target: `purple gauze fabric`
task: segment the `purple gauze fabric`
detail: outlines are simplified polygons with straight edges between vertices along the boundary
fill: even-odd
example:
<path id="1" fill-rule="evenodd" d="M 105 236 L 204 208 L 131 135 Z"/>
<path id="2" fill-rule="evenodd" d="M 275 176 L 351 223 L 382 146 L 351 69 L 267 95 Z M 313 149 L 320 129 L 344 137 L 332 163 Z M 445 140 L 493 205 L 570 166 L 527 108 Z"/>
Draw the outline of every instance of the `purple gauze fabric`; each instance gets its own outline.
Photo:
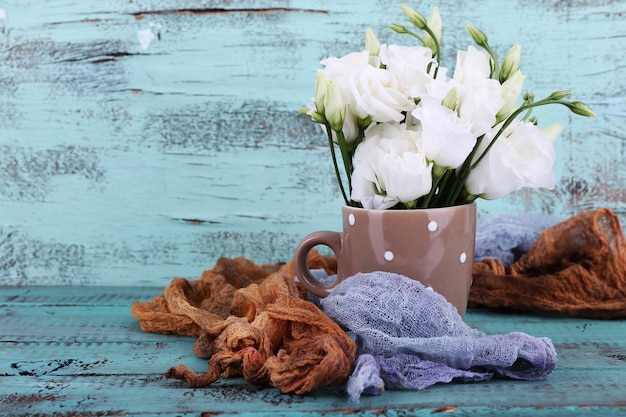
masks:
<path id="1" fill-rule="evenodd" d="M 557 355 L 551 340 L 547 338 L 535 338 L 519 332 L 491 336 L 468 326 L 444 297 L 426 288 L 419 282 L 400 275 L 385 272 L 360 273 L 345 280 L 332 290 L 330 295 L 318 301 L 325 313 L 343 327 L 356 342 L 358 347 L 356 367 L 345 388 L 350 400 L 357 402 L 362 394 L 378 394 L 384 389 L 422 389 L 440 382 L 449 382 L 454 379 L 462 381 L 478 381 L 500 376 L 528 380 L 543 380 L 556 368 Z"/>
<path id="2" fill-rule="evenodd" d="M 564 220 L 564 217 L 553 215 L 533 213 L 494 213 L 480 217 L 477 222 L 475 253 L 474 259 L 477 261 L 487 258 L 499 259 L 506 268 L 530 249 L 544 230 Z"/>

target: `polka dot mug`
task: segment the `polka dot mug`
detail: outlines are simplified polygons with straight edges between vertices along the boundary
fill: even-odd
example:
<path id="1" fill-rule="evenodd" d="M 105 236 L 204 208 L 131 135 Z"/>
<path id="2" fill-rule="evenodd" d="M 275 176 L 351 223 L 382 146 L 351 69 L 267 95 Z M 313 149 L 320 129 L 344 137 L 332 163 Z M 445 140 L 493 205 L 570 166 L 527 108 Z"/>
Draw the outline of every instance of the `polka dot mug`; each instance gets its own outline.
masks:
<path id="1" fill-rule="evenodd" d="M 460 314 L 464 315 L 471 285 L 476 226 L 476 204 L 427 209 L 399 210 L 373 210 L 342 206 L 343 232 L 320 231 L 309 234 L 298 245 L 294 258 L 297 280 L 311 293 L 324 297 L 343 280 L 360 272 L 384 271 L 397 273 L 417 280 L 441 294 L 456 307 Z M 307 264 L 308 252 L 317 245 L 328 246 L 337 256 L 337 278 L 329 284 L 320 282 L 311 274 Z"/>

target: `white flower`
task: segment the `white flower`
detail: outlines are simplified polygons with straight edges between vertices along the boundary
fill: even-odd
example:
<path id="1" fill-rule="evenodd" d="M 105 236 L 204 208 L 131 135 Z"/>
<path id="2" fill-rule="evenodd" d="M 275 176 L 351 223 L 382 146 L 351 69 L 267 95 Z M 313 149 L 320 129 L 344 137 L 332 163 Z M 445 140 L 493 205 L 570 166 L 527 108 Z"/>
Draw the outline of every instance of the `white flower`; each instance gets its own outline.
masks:
<path id="1" fill-rule="evenodd" d="M 507 80 L 515 73 L 519 70 L 521 55 L 521 45 L 517 42 L 507 53 L 504 58 L 501 66 L 499 78 L 501 82 Z"/>
<path id="2" fill-rule="evenodd" d="M 457 111 L 460 118 L 469 121 L 472 125 L 472 131 L 477 137 L 489 132 L 494 124 L 496 124 L 496 115 L 504 103 L 502 96 L 502 88 L 498 81 L 491 79 L 483 79 L 460 87 L 457 96 Z"/>
<path id="3" fill-rule="evenodd" d="M 432 74 L 437 64 L 435 59 L 433 59 L 431 49 L 423 46 L 413 46 L 381 45 L 380 52 L 381 62 L 386 66 L 386 70 L 394 74 L 398 82 L 400 90 L 405 94 L 411 97 L 416 97 L 420 94 L 425 93 L 427 85 L 431 82 L 433 78 Z M 431 65 L 430 74 L 428 70 L 429 63 Z"/>
<path id="4" fill-rule="evenodd" d="M 530 187 L 551 189 L 555 188 L 555 177 L 552 169 L 555 159 L 555 151 L 552 143 L 559 129 L 555 126 L 551 126 L 543 131 L 533 124 L 519 121 L 514 121 L 495 142 L 491 149 L 475 169 L 470 172 L 466 182 L 466 189 L 472 195 L 476 195 L 486 199 L 495 199 L 525 187 Z M 489 135 L 486 135 L 480 145 L 475 158 L 483 153 L 500 126 L 496 126 Z"/>
<path id="5" fill-rule="evenodd" d="M 554 123 L 550 125 L 540 129 L 542 134 L 546 140 L 551 141 L 549 142 L 554 142 L 558 136 L 563 131 L 563 127 L 558 124 Z"/>
<path id="6" fill-rule="evenodd" d="M 488 132 L 496 122 L 496 115 L 505 103 L 502 94 L 502 87 L 498 81 L 490 78 L 490 55 L 485 51 L 479 51 L 471 45 L 467 51 L 457 51 L 457 63 L 452 81 L 458 84 L 457 104 L 457 112 L 461 118 L 472 122 L 473 126 L 472 131 L 478 137 Z"/>
<path id="7" fill-rule="evenodd" d="M 504 105 L 501 107 L 496 116 L 498 122 L 506 119 L 517 107 L 517 102 L 521 93 L 526 76 L 524 75 L 518 70 L 509 77 L 502 85 L 502 91 L 501 96 L 504 101 Z"/>
<path id="8" fill-rule="evenodd" d="M 364 141 L 357 147 L 354 157 L 354 170 L 352 174 L 352 200 L 360 202 L 364 208 L 375 209 L 386 209 L 394 206 L 400 202 L 407 203 L 427 194 L 431 190 L 432 182 L 432 163 L 428 163 L 424 153 L 418 146 L 419 132 L 407 130 L 405 124 L 389 123 L 372 125 L 366 130 Z"/>
<path id="9" fill-rule="evenodd" d="M 384 69 L 368 66 L 361 72 L 353 85 L 352 93 L 355 101 L 355 113 L 359 118 L 364 119 L 369 116 L 376 122 L 401 122 L 404 118 L 402 112 L 410 110 L 414 105 L 412 100 L 400 91 L 398 81 L 393 73 Z"/>
<path id="10" fill-rule="evenodd" d="M 327 78 L 340 83 L 344 80 L 358 75 L 363 69 L 369 65 L 369 52 L 365 50 L 360 52 L 354 52 L 346 55 L 340 58 L 334 57 L 329 57 L 321 61 L 321 63 L 325 68 L 322 70 Z"/>
<path id="11" fill-rule="evenodd" d="M 432 161 L 440 167 L 458 168 L 470 154 L 476 142 L 476 137 L 472 132 L 472 125 L 469 121 L 461 119 L 455 112 L 440 104 L 431 104 L 429 100 L 424 100 L 421 105 L 412 111 L 411 115 L 420 121 L 421 127 L 421 144 L 428 160 Z"/>
<path id="12" fill-rule="evenodd" d="M 370 53 L 365 50 L 361 52 L 349 54 L 341 58 L 328 58 L 320 62 L 326 67 L 322 71 L 327 79 L 335 82 L 341 93 L 343 101 L 346 105 L 346 112 L 345 116 L 348 126 L 356 126 L 358 117 L 363 120 L 369 117 L 376 122 L 401 121 L 404 117 L 402 112 L 411 109 L 414 103 L 409 97 L 401 92 L 398 81 L 394 74 L 386 70 L 370 64 L 371 60 Z M 349 129 L 343 133 L 348 143 L 354 141 L 359 130 Z"/>
<path id="13" fill-rule="evenodd" d="M 343 102 L 347 106 L 344 117 L 343 134 L 348 143 L 354 142 L 358 134 L 357 123 L 357 116 L 355 112 L 356 103 L 353 94 L 355 80 L 363 70 L 369 66 L 369 52 L 365 49 L 364 51 L 351 53 L 340 58 L 330 57 L 323 60 L 320 63 L 326 67 L 318 72 L 321 72 L 326 80 L 332 80 L 339 89 Z"/>
<path id="14" fill-rule="evenodd" d="M 453 79 L 462 84 L 470 84 L 475 81 L 489 79 L 491 70 L 490 65 L 490 56 L 485 50 L 478 50 L 470 45 L 467 51 L 457 51 L 457 60 Z"/>

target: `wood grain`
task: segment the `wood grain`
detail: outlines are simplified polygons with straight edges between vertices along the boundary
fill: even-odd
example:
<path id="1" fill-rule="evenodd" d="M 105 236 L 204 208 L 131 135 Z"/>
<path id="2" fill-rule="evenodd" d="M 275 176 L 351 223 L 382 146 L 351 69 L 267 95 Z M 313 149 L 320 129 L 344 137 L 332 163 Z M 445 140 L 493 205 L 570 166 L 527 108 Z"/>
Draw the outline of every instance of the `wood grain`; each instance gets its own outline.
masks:
<path id="1" fill-rule="evenodd" d="M 180 382 L 165 379 L 161 376 L 171 365 L 184 364 L 199 372 L 206 369 L 207 364 L 193 355 L 193 338 L 142 333 L 135 319 L 130 316 L 129 305 L 132 300 L 149 300 L 160 291 L 154 287 L 55 286 L 51 287 L 0 287 L 0 416 L 21 416 L 55 415 L 64 417 L 113 415 L 196 416 L 338 416 L 353 415 L 361 417 L 394 416 L 468 415 L 477 416 L 507 415 L 530 416 L 619 416 L 626 412 L 626 406 L 623 382 L 626 377 L 626 335 L 623 321 L 600 321 L 549 316 L 509 315 L 470 309 L 466 317 L 467 323 L 489 334 L 523 331 L 534 336 L 550 336 L 559 356 L 556 371 L 545 381 L 530 382 L 499 379 L 481 383 L 465 383 L 439 384 L 421 391 L 388 391 L 379 396 L 364 396 L 359 403 L 351 403 L 331 389 L 323 389 L 306 396 L 286 395 L 275 389 L 248 386 L 240 379 L 224 379 L 207 388 L 189 389 Z"/>
<path id="2" fill-rule="evenodd" d="M 296 112 L 312 97 L 315 71 L 324 56 L 341 55 L 362 48 L 365 29 L 370 26 L 384 43 L 410 43 L 387 28 L 390 23 L 405 21 L 397 1 L 226 0 L 54 1 L 43 6 L 33 0 L 7 0 L 0 4 L 0 285 L 66 284 L 165 285 L 175 276 L 197 277 L 221 256 L 246 256 L 260 263 L 291 259 L 296 243 L 307 233 L 322 229 L 339 230 L 340 199 L 323 133 Z M 558 142 L 557 189 L 552 192 L 523 192 L 495 202 L 479 202 L 480 214 L 497 211 L 532 211 L 566 215 L 605 205 L 625 216 L 624 176 L 626 27 L 624 1 L 510 0 L 504 5 L 500 0 L 440 0 L 438 4 L 444 23 L 444 65 L 454 67 L 455 51 L 470 43 L 463 27 L 467 21 L 483 29 L 501 55 L 518 40 L 523 46 L 522 69 L 528 76 L 526 87 L 542 97 L 556 89 L 572 89 L 576 98 L 589 103 L 599 115 L 594 121 L 573 118 L 562 108 L 537 112 L 540 123 L 558 122 L 566 128 Z M 413 4 L 427 14 L 431 5 Z"/>

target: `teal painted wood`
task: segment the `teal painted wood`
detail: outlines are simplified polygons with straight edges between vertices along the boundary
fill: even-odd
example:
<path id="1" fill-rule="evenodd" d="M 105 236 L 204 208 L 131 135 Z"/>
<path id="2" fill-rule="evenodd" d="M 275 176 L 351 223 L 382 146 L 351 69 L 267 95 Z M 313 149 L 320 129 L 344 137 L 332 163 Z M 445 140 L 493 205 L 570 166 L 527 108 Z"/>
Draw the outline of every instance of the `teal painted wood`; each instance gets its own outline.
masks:
<path id="1" fill-rule="evenodd" d="M 190 389 L 177 381 L 166 380 L 161 376 L 170 366 L 182 363 L 198 371 L 206 370 L 206 362 L 193 356 L 193 338 L 143 333 L 129 311 L 131 300 L 148 300 L 160 292 L 155 288 L 123 287 L 59 287 L 0 287 L 0 416 L 144 415 L 159 416 L 337 416 L 354 415 L 362 417 L 385 416 L 469 415 L 480 416 L 506 415 L 529 416 L 620 416 L 626 413 L 626 391 L 623 382 L 626 378 L 626 328 L 623 321 L 604 321 L 529 315 L 507 315 L 481 310 L 470 310 L 466 317 L 467 323 L 491 334 L 521 330 L 535 336 L 551 336 L 559 355 L 557 370 L 545 381 L 533 382 L 505 380 L 463 384 L 440 384 L 419 392 L 388 391 L 379 396 L 365 397 L 358 403 L 350 403 L 327 388 L 306 396 L 286 395 L 274 389 L 247 386 L 241 379 L 222 380 L 208 388 Z"/>
<path id="2" fill-rule="evenodd" d="M 296 112 L 313 94 L 314 74 L 323 56 L 344 54 L 362 47 L 365 28 L 372 27 L 383 42 L 410 42 L 387 29 L 389 23 L 403 21 L 399 1 L 297 0 L 238 0 L 52 1 L 6 0 L 0 3 L 0 285 L 67 284 L 149 285 L 162 287 L 175 276 L 196 277 L 220 256 L 245 256 L 264 263 L 290 259 L 298 239 L 314 230 L 339 228 L 340 199 L 323 135 Z M 599 115 L 594 121 L 573 118 L 561 108 L 538 112 L 540 121 L 559 121 L 566 129 L 558 143 L 557 190 L 553 192 L 523 192 L 496 202 L 480 202 L 479 211 L 535 211 L 567 215 L 595 207 L 609 206 L 622 215 L 626 212 L 624 149 L 626 28 L 623 22 L 626 3 L 618 0 L 587 1 L 527 0 L 442 0 L 437 2 L 444 21 L 444 64 L 454 65 L 454 51 L 470 44 L 462 25 L 469 22 L 483 29 L 501 54 L 516 40 L 523 44 L 522 70 L 530 76 L 526 85 L 540 97 L 558 88 L 573 88 L 576 97 L 591 104 Z M 415 3 L 426 14 L 434 4 Z"/>

